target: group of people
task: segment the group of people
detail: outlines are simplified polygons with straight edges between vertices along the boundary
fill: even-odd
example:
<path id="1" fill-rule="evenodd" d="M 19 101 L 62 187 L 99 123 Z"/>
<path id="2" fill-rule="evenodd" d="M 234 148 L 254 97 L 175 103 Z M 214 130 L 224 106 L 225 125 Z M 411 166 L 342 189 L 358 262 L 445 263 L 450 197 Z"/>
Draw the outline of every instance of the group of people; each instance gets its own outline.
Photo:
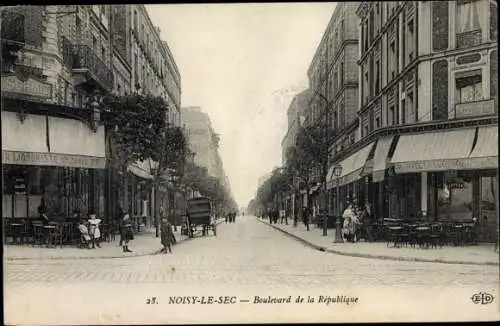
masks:
<path id="1" fill-rule="evenodd" d="M 236 218 L 237 213 L 235 212 L 230 212 L 225 215 L 225 223 L 234 223 Z"/>
<path id="2" fill-rule="evenodd" d="M 344 211 L 342 216 L 344 220 L 342 229 L 342 233 L 346 241 L 351 243 L 358 242 L 362 238 L 368 241 L 372 241 L 371 227 L 372 219 L 372 212 L 370 203 L 365 203 L 364 207 L 351 203 L 349 203 L 347 207 Z"/>
<path id="3" fill-rule="evenodd" d="M 79 223 L 78 228 L 80 232 L 83 244 L 89 249 L 101 248 L 100 242 L 101 236 L 100 224 L 102 220 L 96 217 L 96 214 L 90 214 L 88 221 L 80 220 Z M 130 241 L 134 239 L 134 234 L 130 215 L 119 210 L 119 223 L 118 227 L 120 236 L 119 245 L 122 248 L 123 252 L 133 252 L 129 247 Z M 172 253 L 171 246 L 177 243 L 177 241 L 173 232 L 171 224 L 166 217 L 162 217 L 160 230 L 161 236 L 162 252 L 167 253 Z"/>
<path id="4" fill-rule="evenodd" d="M 371 205 L 367 203 L 362 207 L 353 203 L 349 203 L 347 207 L 343 212 L 342 216 L 343 220 L 342 231 L 342 235 L 347 242 L 357 242 L 362 238 L 369 242 L 373 240 L 371 229 L 372 220 L 373 220 Z M 308 232 L 310 229 L 310 213 L 308 207 L 302 207 L 302 220 Z M 270 221 L 277 221 L 278 218 L 276 212 L 272 215 L 270 215 Z M 295 217 L 294 225 L 296 225 L 297 221 L 297 217 Z"/>

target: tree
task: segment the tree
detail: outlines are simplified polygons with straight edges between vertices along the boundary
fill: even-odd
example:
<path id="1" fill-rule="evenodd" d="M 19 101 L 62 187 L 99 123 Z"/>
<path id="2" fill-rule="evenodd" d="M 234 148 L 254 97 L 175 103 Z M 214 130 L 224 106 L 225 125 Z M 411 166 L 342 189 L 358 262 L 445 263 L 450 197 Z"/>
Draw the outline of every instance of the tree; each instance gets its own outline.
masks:
<path id="1" fill-rule="evenodd" d="M 129 165 L 137 161 L 144 161 L 150 159 L 158 159 L 158 155 L 164 152 L 158 150 L 159 143 L 163 142 L 167 133 L 167 118 L 168 106 L 162 98 L 149 95 L 143 95 L 135 94 L 124 96 L 108 95 L 103 98 L 102 105 L 104 110 L 102 119 L 103 118 L 106 130 L 107 142 L 110 149 L 108 164 L 109 169 L 116 172 L 120 171 L 125 177 L 127 174 L 127 169 Z M 125 191 L 123 201 L 128 205 L 127 191 Z M 124 188 L 127 189 L 128 185 L 127 177 L 124 180 Z"/>
<path id="2" fill-rule="evenodd" d="M 189 150 L 187 145 L 187 141 L 183 133 L 181 128 L 173 125 L 167 125 L 165 130 L 161 134 L 161 136 L 153 140 L 152 147 L 158 149 L 151 154 L 151 159 L 156 163 L 152 171 L 155 189 L 154 201 L 155 205 L 154 212 L 156 224 L 156 236 L 159 237 L 159 215 L 158 217 L 159 203 L 158 196 L 160 185 L 170 181 L 174 182 L 181 177 Z M 174 221 L 174 227 L 177 227 L 176 221 Z"/>

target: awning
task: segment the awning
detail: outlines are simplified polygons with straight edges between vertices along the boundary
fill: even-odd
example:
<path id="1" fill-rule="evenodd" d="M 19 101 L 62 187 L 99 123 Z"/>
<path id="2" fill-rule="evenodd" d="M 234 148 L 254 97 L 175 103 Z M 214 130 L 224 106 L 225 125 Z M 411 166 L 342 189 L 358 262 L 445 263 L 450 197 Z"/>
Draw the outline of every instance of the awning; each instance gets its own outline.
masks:
<path id="1" fill-rule="evenodd" d="M 342 171 L 341 175 L 338 180 L 338 184 L 339 186 L 347 184 L 355 181 L 361 178 L 361 173 L 366 163 L 368 157 L 375 143 L 371 143 L 360 150 L 356 152 L 339 163 L 340 166 L 342 166 Z M 328 175 L 332 178 L 328 180 L 327 188 L 329 189 L 335 187 L 337 183 L 336 181 L 337 179 L 333 172 L 335 164 L 330 169 Z"/>
<path id="2" fill-rule="evenodd" d="M 27 114 L 22 123 L 15 112 L 2 111 L 2 164 L 9 164 L 43 166 L 54 166 L 103 169 L 106 165 L 105 154 L 105 144 L 104 127 L 100 126 L 96 132 L 91 131 L 87 125 L 80 121 L 39 115 Z"/>
<path id="3" fill-rule="evenodd" d="M 485 169 L 492 168 L 498 168 L 498 126 L 489 126 L 487 127 L 480 127 L 478 130 L 478 136 L 476 144 L 469 158 L 474 161 L 474 165 L 478 168 Z"/>
<path id="4" fill-rule="evenodd" d="M 146 160 L 144 161 L 138 161 L 128 166 L 127 170 L 132 173 L 138 177 L 145 179 L 153 179 L 153 177 L 151 174 L 152 163 L 150 166 L 150 160 Z"/>
<path id="5" fill-rule="evenodd" d="M 378 139 L 373 160 L 372 179 L 373 182 L 379 182 L 384 180 L 385 172 L 387 167 L 388 157 L 389 152 L 394 136 L 389 136 Z"/>
<path id="6" fill-rule="evenodd" d="M 394 167 L 396 173 L 405 173 L 429 171 L 462 170 L 476 168 L 469 156 L 472 149 L 476 131 L 475 127 L 467 129 L 431 132 L 416 134 L 402 135 L 399 140 L 395 151 L 391 161 Z"/>

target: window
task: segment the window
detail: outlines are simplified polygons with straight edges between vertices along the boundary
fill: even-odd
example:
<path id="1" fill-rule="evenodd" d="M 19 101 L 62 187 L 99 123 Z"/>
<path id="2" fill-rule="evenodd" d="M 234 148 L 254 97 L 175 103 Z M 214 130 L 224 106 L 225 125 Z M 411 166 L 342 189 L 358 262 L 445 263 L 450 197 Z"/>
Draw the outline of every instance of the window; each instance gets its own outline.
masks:
<path id="1" fill-rule="evenodd" d="M 138 19 L 137 10 L 134 10 L 134 28 L 137 33 L 138 31 Z"/>
<path id="2" fill-rule="evenodd" d="M 97 39 L 93 34 L 92 39 L 92 44 L 94 49 L 98 48 L 97 47 Z"/>
<path id="3" fill-rule="evenodd" d="M 380 90 L 380 64 L 379 60 L 376 60 L 375 65 L 375 95 L 379 94 Z"/>
<path id="4" fill-rule="evenodd" d="M 456 91 L 457 97 L 456 99 L 457 103 L 467 103 L 479 101 L 483 99 L 482 94 L 482 79 L 481 75 L 474 75 L 469 77 L 459 78 L 456 79 Z"/>
<path id="5" fill-rule="evenodd" d="M 401 101 L 401 105 L 402 112 L 401 121 L 402 119 L 401 123 L 404 124 L 406 123 L 406 103 L 404 99 Z"/>
<path id="6" fill-rule="evenodd" d="M 368 135 L 369 131 L 368 125 L 365 125 L 363 131 L 364 131 L 363 136 L 364 137 Z"/>
<path id="7" fill-rule="evenodd" d="M 69 94 L 70 86 L 69 82 L 65 81 L 64 84 L 64 100 L 63 104 L 65 105 L 69 104 Z"/>
<path id="8" fill-rule="evenodd" d="M 410 123 L 415 122 L 417 119 L 416 113 L 414 107 L 414 102 L 413 104 L 414 97 L 413 92 L 410 92 L 406 94 L 406 103 L 407 119 L 406 123 Z"/>
<path id="9" fill-rule="evenodd" d="M 389 125 L 393 125 L 396 124 L 396 111 L 394 105 L 392 105 L 389 110 L 389 117 L 388 122 L 389 120 Z"/>
<path id="10" fill-rule="evenodd" d="M 490 92 L 491 98 L 496 98 L 498 93 L 498 76 L 497 55 L 497 51 L 495 50 L 490 53 Z"/>
<path id="11" fill-rule="evenodd" d="M 390 50 L 389 61 L 390 59 L 389 65 L 391 80 L 395 77 L 396 73 L 395 69 L 397 60 L 396 50 L 395 46 L 395 42 L 393 39 L 390 44 Z"/>
<path id="12" fill-rule="evenodd" d="M 407 37 L 407 46 L 406 46 L 408 54 L 407 59 L 407 63 L 411 63 L 413 60 L 415 56 L 414 51 L 415 47 L 414 34 L 414 24 L 413 20 L 408 21 L 407 32 L 408 30 Z"/>
<path id="13" fill-rule="evenodd" d="M 105 60 L 106 56 L 106 50 L 104 46 L 102 46 L 101 51 L 101 55 L 103 60 Z"/>
<path id="14" fill-rule="evenodd" d="M 497 15 L 497 6 L 495 1 L 495 3 L 491 2 L 490 5 L 490 39 L 494 41 L 498 40 L 497 39 L 498 28 Z"/>
<path id="15" fill-rule="evenodd" d="M 117 86 L 117 91 L 118 95 L 121 95 L 121 86 L 119 83 Z"/>
<path id="16" fill-rule="evenodd" d="M 431 3 L 432 7 L 432 45 L 434 51 L 440 51 L 445 50 L 449 47 L 448 42 L 449 37 L 448 32 L 449 26 L 449 1 L 434 1 Z"/>
<path id="17" fill-rule="evenodd" d="M 380 117 L 377 116 L 375 119 L 375 128 L 378 129 L 381 127 L 380 121 Z"/>
<path id="18" fill-rule="evenodd" d="M 457 0 L 456 15 L 456 27 L 457 47 L 464 47 L 476 45 L 481 43 L 482 36 L 480 23 L 481 21 L 480 13 L 481 11 L 480 7 L 481 1 L 473 0 Z"/>
<path id="19" fill-rule="evenodd" d="M 340 64 L 339 76 L 340 80 L 339 84 L 340 88 L 342 88 L 344 84 L 344 64 L 342 61 Z"/>

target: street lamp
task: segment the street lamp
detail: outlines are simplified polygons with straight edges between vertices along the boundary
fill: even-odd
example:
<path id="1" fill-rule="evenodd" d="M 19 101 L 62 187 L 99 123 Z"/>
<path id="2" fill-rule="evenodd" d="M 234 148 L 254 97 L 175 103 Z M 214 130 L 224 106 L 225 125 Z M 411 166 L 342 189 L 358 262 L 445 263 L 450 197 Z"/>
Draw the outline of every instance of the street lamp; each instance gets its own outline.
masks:
<path id="1" fill-rule="evenodd" d="M 339 179 L 342 173 L 342 166 L 337 164 L 333 167 L 334 171 L 334 174 L 336 178 L 336 197 L 337 207 L 336 212 L 337 210 L 336 226 L 335 243 L 344 243 L 343 238 L 341 232 L 341 221 L 340 210 L 339 189 Z"/>

